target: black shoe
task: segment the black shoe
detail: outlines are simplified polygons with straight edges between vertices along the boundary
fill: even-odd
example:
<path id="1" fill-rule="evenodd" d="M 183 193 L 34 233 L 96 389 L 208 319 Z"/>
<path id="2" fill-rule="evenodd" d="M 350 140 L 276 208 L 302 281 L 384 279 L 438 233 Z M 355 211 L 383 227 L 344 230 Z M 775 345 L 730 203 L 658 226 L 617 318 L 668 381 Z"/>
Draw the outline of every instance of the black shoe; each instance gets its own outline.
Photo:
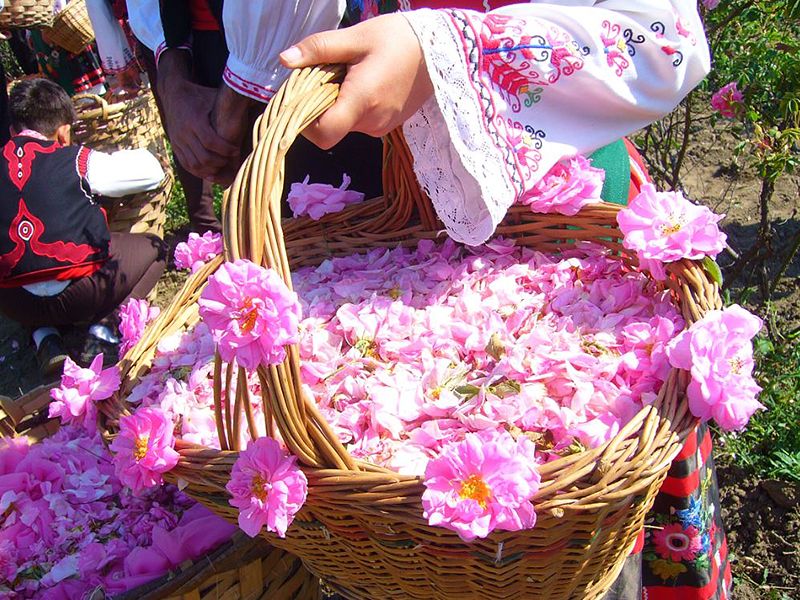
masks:
<path id="1" fill-rule="evenodd" d="M 68 355 L 62 345 L 61 335 L 51 334 L 42 339 L 37 349 L 37 357 L 40 373 L 44 379 L 54 378 L 61 375 L 64 363 Z"/>

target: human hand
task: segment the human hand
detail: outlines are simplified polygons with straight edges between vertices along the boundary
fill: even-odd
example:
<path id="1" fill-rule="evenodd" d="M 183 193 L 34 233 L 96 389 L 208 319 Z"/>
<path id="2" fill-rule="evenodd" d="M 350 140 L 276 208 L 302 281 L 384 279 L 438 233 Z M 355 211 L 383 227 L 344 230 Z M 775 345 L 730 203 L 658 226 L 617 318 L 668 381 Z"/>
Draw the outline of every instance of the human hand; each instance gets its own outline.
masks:
<path id="1" fill-rule="evenodd" d="M 211 123 L 218 135 L 241 150 L 246 135 L 252 130 L 252 125 L 257 117 L 263 110 L 264 105 L 257 101 L 236 92 L 223 83 L 218 90 L 211 116 Z M 213 181 L 224 186 L 231 185 L 244 159 L 240 151 L 224 168 L 220 169 Z"/>
<path id="2" fill-rule="evenodd" d="M 133 96 L 137 95 L 142 85 L 141 77 L 137 63 L 134 62 L 125 69 L 119 72 L 114 75 L 110 84 L 113 94 L 120 97 Z"/>
<path id="3" fill-rule="evenodd" d="M 409 23 L 402 15 L 394 14 L 377 17 L 348 28 L 314 34 L 281 53 L 280 58 L 283 65 L 290 68 L 299 68 L 321 64 L 343 63 L 347 65 L 347 73 L 335 104 L 303 132 L 306 137 L 323 149 L 329 149 L 351 131 L 361 132 L 378 137 L 384 135 L 401 124 L 416 112 L 433 93 L 433 89 L 419 42 Z"/>
<path id="4" fill-rule="evenodd" d="M 190 79 L 190 66 L 184 51 L 172 50 L 164 53 L 160 59 L 158 85 L 164 110 L 166 131 L 176 157 L 185 168 L 196 176 L 212 181 L 239 155 L 239 147 L 229 142 L 216 132 L 211 123 L 211 113 L 216 101 L 217 90 L 195 84 Z"/>

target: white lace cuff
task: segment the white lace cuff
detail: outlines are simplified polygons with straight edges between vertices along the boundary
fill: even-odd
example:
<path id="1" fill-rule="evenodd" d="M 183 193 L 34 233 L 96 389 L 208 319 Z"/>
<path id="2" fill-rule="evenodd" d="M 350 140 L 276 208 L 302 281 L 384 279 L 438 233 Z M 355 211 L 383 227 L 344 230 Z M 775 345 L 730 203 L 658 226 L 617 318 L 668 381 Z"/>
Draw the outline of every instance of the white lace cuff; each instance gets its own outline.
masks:
<path id="1" fill-rule="evenodd" d="M 484 124 L 494 116 L 483 112 L 492 108 L 485 108 L 480 99 L 481 87 L 473 85 L 473 75 L 465 58 L 466 49 L 453 21 L 445 11 L 418 10 L 404 14 L 418 37 L 435 91 L 435 97 L 428 101 L 404 126 L 404 133 L 414 158 L 414 170 L 421 184 L 429 195 L 439 217 L 453 239 L 471 245 L 481 244 L 491 236 L 518 194 L 509 171 L 508 159 L 486 129 Z"/>

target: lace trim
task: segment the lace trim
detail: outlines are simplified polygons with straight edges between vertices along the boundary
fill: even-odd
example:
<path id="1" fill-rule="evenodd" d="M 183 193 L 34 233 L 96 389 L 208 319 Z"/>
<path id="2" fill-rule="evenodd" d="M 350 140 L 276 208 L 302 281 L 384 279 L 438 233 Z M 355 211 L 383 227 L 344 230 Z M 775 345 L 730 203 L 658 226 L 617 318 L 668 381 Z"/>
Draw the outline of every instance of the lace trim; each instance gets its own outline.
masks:
<path id="1" fill-rule="evenodd" d="M 431 99 L 404 126 L 404 133 L 414 158 L 414 170 L 421 184 L 431 198 L 435 209 L 451 237 L 466 244 L 475 245 L 486 242 L 515 199 L 521 182 L 514 182 L 518 177 L 510 151 L 492 125 L 495 110 L 489 98 L 480 98 L 486 91 L 477 80 L 478 49 L 476 41 L 468 36 L 469 24 L 464 20 L 465 29 L 460 32 L 455 20 L 456 14 L 443 11 L 420 10 L 405 15 L 419 38 L 435 91 L 435 99 Z"/>

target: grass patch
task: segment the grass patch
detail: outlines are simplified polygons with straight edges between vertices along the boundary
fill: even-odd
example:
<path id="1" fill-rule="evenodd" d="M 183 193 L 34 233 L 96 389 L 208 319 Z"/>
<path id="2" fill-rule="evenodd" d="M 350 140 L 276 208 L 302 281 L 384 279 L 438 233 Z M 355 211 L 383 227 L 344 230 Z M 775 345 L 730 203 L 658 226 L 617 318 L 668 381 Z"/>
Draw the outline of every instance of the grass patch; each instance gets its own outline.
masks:
<path id="1" fill-rule="evenodd" d="M 717 450 L 718 460 L 735 464 L 768 477 L 800 482 L 800 329 L 786 336 L 780 343 L 771 341 L 767 338 L 755 339 L 756 359 L 756 378 L 763 389 L 760 398 L 766 409 L 755 414 L 745 430 L 740 433 L 718 433 L 719 444 Z"/>
<path id="2" fill-rule="evenodd" d="M 170 198 L 166 206 L 166 214 L 165 229 L 166 233 L 172 233 L 189 226 L 189 219 L 184 190 L 180 182 L 176 180 Z M 218 185 L 213 185 L 214 201 L 214 209 L 218 218 L 221 218 L 221 208 L 223 191 L 222 187 Z"/>

